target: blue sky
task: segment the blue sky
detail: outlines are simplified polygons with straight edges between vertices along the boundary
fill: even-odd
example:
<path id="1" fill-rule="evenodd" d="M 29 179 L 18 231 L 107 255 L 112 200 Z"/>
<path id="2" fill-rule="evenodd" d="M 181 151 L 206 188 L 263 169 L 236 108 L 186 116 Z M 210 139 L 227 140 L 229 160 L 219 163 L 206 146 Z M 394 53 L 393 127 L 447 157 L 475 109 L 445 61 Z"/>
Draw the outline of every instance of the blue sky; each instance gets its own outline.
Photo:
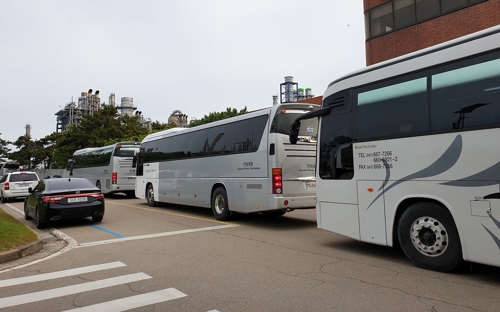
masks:
<path id="1" fill-rule="evenodd" d="M 166 123 L 173 110 L 180 110 L 190 118 L 201 118 L 206 114 L 231 108 L 254 110 L 272 105 L 272 95 L 278 95 L 285 76 L 293 76 L 300 88 L 312 88 L 313 95 L 321 95 L 329 83 L 338 77 L 365 66 L 363 1 L 319 0 L 300 1 L 280 0 L 267 1 L 211 0 L 143 1 L 113 0 L 104 1 L 20 0 L 0 0 L 0 128 L 1 138 L 13 141 L 25 133 L 26 123 L 32 126 L 32 139 L 39 139 L 57 130 L 55 112 L 72 100 L 76 101 L 82 92 L 92 89 L 100 91 L 101 102 L 108 102 L 109 95 L 114 92 L 118 103 L 122 97 L 131 97 L 145 118 Z"/>

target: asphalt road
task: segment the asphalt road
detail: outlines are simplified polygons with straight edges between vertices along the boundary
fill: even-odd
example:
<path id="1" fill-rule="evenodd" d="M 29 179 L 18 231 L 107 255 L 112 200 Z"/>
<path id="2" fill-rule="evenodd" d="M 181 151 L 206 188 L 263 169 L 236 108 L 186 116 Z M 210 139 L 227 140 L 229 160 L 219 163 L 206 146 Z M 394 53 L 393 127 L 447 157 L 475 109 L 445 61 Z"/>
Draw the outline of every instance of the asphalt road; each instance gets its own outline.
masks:
<path id="1" fill-rule="evenodd" d="M 47 252 L 8 265 L 0 265 L 0 308 L 10 311 L 64 311 L 84 307 L 91 311 L 120 311 L 119 306 L 135 307 L 135 311 L 402 311 L 500 311 L 500 268 L 475 266 L 473 271 L 465 269 L 455 273 L 439 273 L 416 268 L 399 249 L 366 244 L 316 228 L 315 210 L 294 211 L 278 218 L 268 218 L 261 215 L 242 215 L 229 222 L 220 222 L 214 219 L 209 209 L 168 205 L 151 208 L 142 200 L 115 196 L 106 199 L 106 212 L 102 223 L 93 223 L 90 218 L 54 223 L 49 225 L 67 236 L 68 245 L 53 249 L 52 258 L 43 260 Z M 8 203 L 13 208 L 22 209 L 22 201 Z M 34 260 L 38 262 L 22 267 L 14 267 Z"/>

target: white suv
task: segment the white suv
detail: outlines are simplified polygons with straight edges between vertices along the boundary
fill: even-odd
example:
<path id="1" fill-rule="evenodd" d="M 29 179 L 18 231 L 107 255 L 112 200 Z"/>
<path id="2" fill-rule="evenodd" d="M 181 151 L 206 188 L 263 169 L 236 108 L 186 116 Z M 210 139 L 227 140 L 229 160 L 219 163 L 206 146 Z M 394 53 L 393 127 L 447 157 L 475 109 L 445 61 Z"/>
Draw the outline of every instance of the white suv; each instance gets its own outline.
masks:
<path id="1" fill-rule="evenodd" d="M 29 196 L 28 187 L 35 188 L 39 182 L 38 175 L 34 172 L 11 172 L 5 174 L 0 180 L 0 198 L 2 203 L 6 203 L 10 198 L 24 197 Z"/>

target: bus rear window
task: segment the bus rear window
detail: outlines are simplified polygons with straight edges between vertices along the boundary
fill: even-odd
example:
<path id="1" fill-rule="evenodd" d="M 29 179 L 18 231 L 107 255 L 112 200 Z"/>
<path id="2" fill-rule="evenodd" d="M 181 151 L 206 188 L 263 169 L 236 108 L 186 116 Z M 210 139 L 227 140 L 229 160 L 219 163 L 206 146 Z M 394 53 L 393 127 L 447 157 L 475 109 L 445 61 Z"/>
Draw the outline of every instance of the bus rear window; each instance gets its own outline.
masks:
<path id="1" fill-rule="evenodd" d="M 136 146 L 125 146 L 117 147 L 114 152 L 114 155 L 112 156 L 125 157 L 132 157 L 134 156 L 136 151 L 139 152 L 140 147 L 138 145 Z"/>
<path id="2" fill-rule="evenodd" d="M 278 133 L 286 135 L 289 135 L 290 126 L 296 118 L 307 112 L 306 111 L 299 113 L 291 113 L 277 114 L 274 118 L 272 123 L 270 133 Z M 312 118 L 310 119 L 305 119 L 300 121 L 301 124 L 298 136 L 299 136 L 300 141 L 312 142 L 316 142 L 318 130 L 317 128 L 318 124 L 318 118 Z"/>

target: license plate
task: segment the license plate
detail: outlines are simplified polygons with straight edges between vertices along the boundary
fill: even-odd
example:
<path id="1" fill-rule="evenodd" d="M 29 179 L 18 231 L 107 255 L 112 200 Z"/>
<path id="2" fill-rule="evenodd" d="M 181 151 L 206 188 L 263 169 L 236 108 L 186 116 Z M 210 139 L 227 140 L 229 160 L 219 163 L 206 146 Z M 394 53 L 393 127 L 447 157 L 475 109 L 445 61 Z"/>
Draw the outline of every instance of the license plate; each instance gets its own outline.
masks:
<path id="1" fill-rule="evenodd" d="M 80 202 L 84 202 L 88 201 L 87 197 L 78 197 L 74 198 L 68 198 L 68 202 L 71 203 Z"/>
<path id="2" fill-rule="evenodd" d="M 316 188 L 316 182 L 305 182 L 305 186 L 306 190 L 315 190 Z"/>

